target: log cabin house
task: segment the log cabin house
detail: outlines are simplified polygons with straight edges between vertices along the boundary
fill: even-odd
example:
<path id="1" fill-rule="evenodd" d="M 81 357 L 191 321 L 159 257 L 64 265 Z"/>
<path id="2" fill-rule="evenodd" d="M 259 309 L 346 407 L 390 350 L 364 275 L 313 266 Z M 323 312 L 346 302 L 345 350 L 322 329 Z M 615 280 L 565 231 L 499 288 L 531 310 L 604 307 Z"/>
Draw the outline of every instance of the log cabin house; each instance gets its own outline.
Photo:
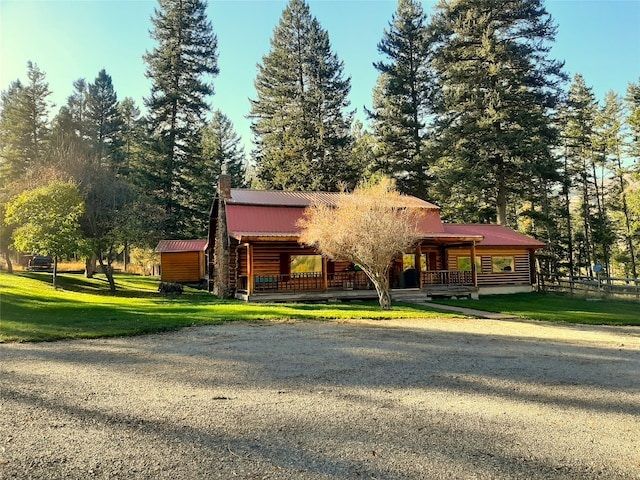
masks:
<path id="1" fill-rule="evenodd" d="M 323 192 L 266 191 L 231 188 L 228 176 L 222 174 L 210 215 L 209 237 L 207 246 L 209 290 L 220 297 L 233 297 L 247 301 L 315 301 L 347 299 L 374 299 L 378 296 L 365 274 L 349 262 L 328 260 L 312 248 L 299 242 L 299 228 L 296 224 L 306 207 L 318 202 L 334 205 L 338 194 Z M 406 197 L 409 204 L 424 211 L 420 225 L 422 237 L 414 249 L 395 259 L 390 270 L 390 282 L 393 300 L 417 300 L 431 296 L 470 296 L 476 299 L 479 294 L 530 291 L 535 281 L 535 250 L 545 247 L 543 243 L 500 225 L 443 224 L 437 206 L 413 197 Z"/>
<path id="2" fill-rule="evenodd" d="M 188 283 L 199 283 L 206 280 L 206 268 L 205 253 L 207 245 L 207 240 L 161 240 L 154 251 L 160 253 L 161 275 L 161 282 Z"/>

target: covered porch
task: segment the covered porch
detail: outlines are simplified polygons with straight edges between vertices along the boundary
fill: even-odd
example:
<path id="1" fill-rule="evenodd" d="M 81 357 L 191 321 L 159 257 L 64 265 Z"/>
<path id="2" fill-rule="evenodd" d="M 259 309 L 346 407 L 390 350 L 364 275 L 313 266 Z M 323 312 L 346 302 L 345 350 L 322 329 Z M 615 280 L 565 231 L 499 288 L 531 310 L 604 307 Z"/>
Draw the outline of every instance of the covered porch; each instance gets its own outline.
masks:
<path id="1" fill-rule="evenodd" d="M 364 272 L 348 262 L 333 262 L 321 256 L 314 250 L 294 242 L 254 242 L 238 243 L 235 249 L 235 297 L 244 301 L 259 302 L 356 300 L 377 299 L 376 290 Z M 407 253 L 394 259 L 388 271 L 393 301 L 414 301 L 425 300 L 431 296 L 470 296 L 476 298 L 478 290 L 478 274 L 476 269 L 475 246 L 481 238 L 451 238 L 425 239 L 418 244 L 413 252 Z M 468 270 L 448 269 L 448 248 L 466 247 L 470 253 Z"/>

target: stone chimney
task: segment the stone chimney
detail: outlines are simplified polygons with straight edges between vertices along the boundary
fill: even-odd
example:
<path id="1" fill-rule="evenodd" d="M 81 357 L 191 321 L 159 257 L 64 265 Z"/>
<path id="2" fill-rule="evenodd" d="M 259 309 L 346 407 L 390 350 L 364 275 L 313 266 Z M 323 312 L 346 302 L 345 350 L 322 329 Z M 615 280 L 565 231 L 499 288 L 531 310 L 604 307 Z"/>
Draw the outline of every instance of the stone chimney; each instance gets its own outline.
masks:
<path id="1" fill-rule="evenodd" d="M 221 200 L 227 200 L 231 199 L 231 192 L 230 194 L 231 186 L 231 176 L 227 174 L 220 174 L 218 181 L 218 195 Z"/>
<path id="2" fill-rule="evenodd" d="M 218 212 L 213 212 L 217 218 L 215 219 L 216 225 L 213 254 L 214 254 L 214 268 L 213 293 L 220 298 L 227 298 L 231 297 L 233 293 L 231 287 L 230 252 L 230 247 L 226 217 L 226 201 L 231 200 L 231 176 L 226 174 L 220 174 L 218 181 L 218 197 L 217 202 L 218 208 Z"/>

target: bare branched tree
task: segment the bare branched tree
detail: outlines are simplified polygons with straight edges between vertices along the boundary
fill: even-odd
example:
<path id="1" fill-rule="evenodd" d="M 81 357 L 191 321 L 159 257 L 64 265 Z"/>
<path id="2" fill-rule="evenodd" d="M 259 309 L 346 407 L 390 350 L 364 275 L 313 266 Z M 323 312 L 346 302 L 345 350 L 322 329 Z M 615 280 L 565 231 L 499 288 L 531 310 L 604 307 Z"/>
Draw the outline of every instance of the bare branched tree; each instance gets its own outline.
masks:
<path id="1" fill-rule="evenodd" d="M 316 248 L 323 255 L 333 260 L 349 261 L 360 267 L 370 279 L 377 291 L 381 309 L 388 310 L 391 306 L 391 300 L 388 274 L 393 258 L 405 252 L 415 244 L 420 237 L 418 227 L 421 211 L 413 205 L 412 199 L 398 193 L 392 181 L 385 179 L 379 183 L 359 186 L 352 194 L 342 193 L 334 206 L 319 204 L 308 207 L 298 225 L 302 227 L 301 241 Z"/>

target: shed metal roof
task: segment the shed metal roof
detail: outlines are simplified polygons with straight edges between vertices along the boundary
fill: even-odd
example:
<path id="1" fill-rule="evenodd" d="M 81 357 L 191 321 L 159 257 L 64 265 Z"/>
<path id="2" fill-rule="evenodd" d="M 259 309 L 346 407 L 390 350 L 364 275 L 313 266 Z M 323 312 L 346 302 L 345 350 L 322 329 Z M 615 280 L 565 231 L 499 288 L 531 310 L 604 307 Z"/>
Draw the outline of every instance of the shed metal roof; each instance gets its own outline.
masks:
<path id="1" fill-rule="evenodd" d="M 159 253 L 175 253 L 182 252 L 205 251 L 207 244 L 207 240 L 197 239 L 192 240 L 161 240 L 156 247 L 155 251 Z"/>

